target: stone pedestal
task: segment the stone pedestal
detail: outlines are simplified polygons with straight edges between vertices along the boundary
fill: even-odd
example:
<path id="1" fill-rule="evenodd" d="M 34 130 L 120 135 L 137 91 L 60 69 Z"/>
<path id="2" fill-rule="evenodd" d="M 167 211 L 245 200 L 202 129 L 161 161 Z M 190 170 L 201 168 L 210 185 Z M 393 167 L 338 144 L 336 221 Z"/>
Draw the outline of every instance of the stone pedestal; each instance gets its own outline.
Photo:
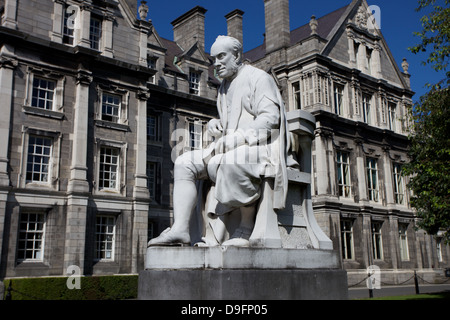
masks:
<path id="1" fill-rule="evenodd" d="M 273 300 L 324 299 L 348 299 L 346 271 L 340 268 L 337 252 L 329 250 L 313 250 L 254 248 L 219 247 L 206 248 L 186 247 L 156 247 L 147 249 L 146 269 L 139 274 L 139 281 L 138 298 L 142 300 Z"/>

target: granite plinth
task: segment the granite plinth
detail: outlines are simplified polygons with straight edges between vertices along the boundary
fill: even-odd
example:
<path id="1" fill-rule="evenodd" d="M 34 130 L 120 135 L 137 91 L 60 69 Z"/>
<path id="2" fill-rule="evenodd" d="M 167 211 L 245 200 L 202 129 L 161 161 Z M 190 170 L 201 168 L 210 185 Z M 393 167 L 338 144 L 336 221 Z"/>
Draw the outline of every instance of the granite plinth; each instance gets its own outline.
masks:
<path id="1" fill-rule="evenodd" d="M 224 247 L 195 248 L 190 247 L 154 247 L 147 250 L 146 270 L 140 273 L 139 278 L 138 299 L 143 300 L 296 300 L 301 299 L 314 300 L 319 299 L 331 300 L 348 298 L 347 279 L 346 271 L 340 268 L 338 256 L 335 251 L 327 250 L 308 250 Z"/>

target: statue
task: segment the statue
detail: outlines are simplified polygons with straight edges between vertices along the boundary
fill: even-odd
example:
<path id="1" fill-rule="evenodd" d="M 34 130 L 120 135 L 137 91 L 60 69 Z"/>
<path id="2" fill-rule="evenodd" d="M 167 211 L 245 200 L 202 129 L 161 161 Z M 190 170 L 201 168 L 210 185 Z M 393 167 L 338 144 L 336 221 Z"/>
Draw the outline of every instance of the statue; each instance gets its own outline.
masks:
<path id="1" fill-rule="evenodd" d="M 189 230 L 189 222 L 197 203 L 198 193 L 196 181 L 206 179 L 212 182 L 204 210 L 209 216 L 204 215 L 205 220 L 237 212 L 240 214 L 234 232 L 227 237 L 223 237 L 224 231 L 212 226 L 214 236 L 204 236 L 197 246 L 214 246 L 218 245 L 244 247 L 249 247 L 249 239 L 255 226 L 256 205 L 260 199 L 263 179 L 269 176 L 273 181 L 273 194 L 272 209 L 284 209 L 288 186 L 287 169 L 287 161 L 292 167 L 297 164 L 288 154 L 290 142 L 284 106 L 277 86 L 273 78 L 264 71 L 243 63 L 242 45 L 237 39 L 227 36 L 219 36 L 210 49 L 216 71 L 223 81 L 218 92 L 217 106 L 220 119 L 213 119 L 208 124 L 208 131 L 215 139 L 207 149 L 187 152 L 178 157 L 175 162 L 173 200 L 174 224 L 149 242 L 147 246 L 189 245 L 191 241 Z"/>

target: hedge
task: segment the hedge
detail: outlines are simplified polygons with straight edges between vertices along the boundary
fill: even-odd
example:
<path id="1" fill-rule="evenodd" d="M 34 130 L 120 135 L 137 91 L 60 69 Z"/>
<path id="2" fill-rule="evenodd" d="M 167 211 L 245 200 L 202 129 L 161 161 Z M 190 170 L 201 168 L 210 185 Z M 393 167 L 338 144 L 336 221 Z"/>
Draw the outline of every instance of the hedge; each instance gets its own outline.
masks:
<path id="1" fill-rule="evenodd" d="M 26 278 L 4 279 L 4 294 L 6 298 L 8 292 L 8 288 L 11 280 L 11 296 L 12 300 L 106 300 L 137 299 L 138 275 L 116 275 L 114 276 L 88 276 L 80 278 L 80 289 L 69 289 L 67 286 L 67 277 Z"/>

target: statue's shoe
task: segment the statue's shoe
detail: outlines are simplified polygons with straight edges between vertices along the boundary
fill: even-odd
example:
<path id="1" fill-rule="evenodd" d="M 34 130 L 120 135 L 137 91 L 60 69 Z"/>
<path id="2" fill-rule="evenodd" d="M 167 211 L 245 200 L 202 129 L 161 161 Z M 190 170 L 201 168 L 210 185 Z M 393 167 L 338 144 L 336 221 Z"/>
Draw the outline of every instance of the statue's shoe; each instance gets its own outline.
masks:
<path id="1" fill-rule="evenodd" d="M 219 243 L 216 241 L 212 241 L 206 238 L 207 237 L 202 237 L 201 240 L 203 240 L 194 244 L 195 247 L 212 247 L 219 246 Z"/>
<path id="2" fill-rule="evenodd" d="M 249 247 L 250 246 L 249 239 L 251 235 L 252 231 L 251 229 L 238 227 L 235 231 L 230 239 L 222 243 L 223 246 L 247 247 Z"/>
<path id="3" fill-rule="evenodd" d="M 222 243 L 222 246 L 226 246 L 243 247 L 250 247 L 249 240 L 242 238 L 232 238 Z"/>
<path id="4" fill-rule="evenodd" d="M 150 240 L 148 243 L 148 247 L 157 246 L 190 246 L 190 238 L 188 234 L 175 234 L 170 230 L 172 229 L 168 228 L 162 232 L 159 236 L 155 238 Z"/>

